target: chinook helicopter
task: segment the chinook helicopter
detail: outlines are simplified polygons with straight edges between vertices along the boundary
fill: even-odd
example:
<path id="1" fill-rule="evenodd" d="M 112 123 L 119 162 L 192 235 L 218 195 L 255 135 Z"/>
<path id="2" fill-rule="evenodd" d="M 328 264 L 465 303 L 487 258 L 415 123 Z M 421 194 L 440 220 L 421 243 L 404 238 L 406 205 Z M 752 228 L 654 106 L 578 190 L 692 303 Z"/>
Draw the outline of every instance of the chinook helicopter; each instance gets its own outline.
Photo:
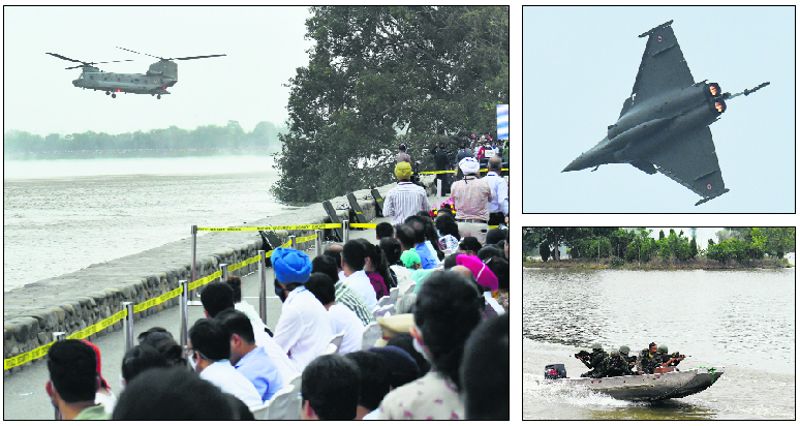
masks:
<path id="1" fill-rule="evenodd" d="M 123 60 L 99 62 L 89 62 L 71 58 L 55 53 L 47 52 L 45 53 L 60 59 L 81 64 L 65 68 L 69 69 L 82 68 L 81 76 L 72 81 L 73 85 L 80 88 L 104 91 L 106 95 L 116 98 L 117 93 L 149 94 L 160 99 L 162 95 L 171 94 L 166 89 L 177 84 L 177 63 L 172 61 L 188 60 L 227 56 L 225 54 L 219 54 L 170 58 L 165 58 L 124 48 L 117 47 L 122 50 L 159 59 L 159 61 L 151 64 L 146 73 L 115 73 L 102 71 L 94 65 L 105 63 L 124 62 L 133 61 L 129 59 Z"/>

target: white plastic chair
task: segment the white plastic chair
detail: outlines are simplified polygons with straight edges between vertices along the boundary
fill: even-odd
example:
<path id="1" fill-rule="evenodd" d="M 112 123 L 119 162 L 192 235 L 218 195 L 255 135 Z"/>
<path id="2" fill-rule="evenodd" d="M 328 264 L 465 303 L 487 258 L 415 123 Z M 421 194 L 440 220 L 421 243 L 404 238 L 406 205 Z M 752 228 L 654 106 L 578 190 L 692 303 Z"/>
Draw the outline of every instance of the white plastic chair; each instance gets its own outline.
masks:
<path id="1" fill-rule="evenodd" d="M 300 389 L 291 385 L 287 385 L 277 392 L 269 402 L 269 407 L 266 414 L 266 420 L 299 420 L 302 403 L 300 393 Z"/>
<path id="2" fill-rule="evenodd" d="M 377 302 L 376 306 L 379 307 L 385 306 L 389 304 L 392 304 L 390 297 L 391 296 L 382 296 Z"/>
<path id="3" fill-rule="evenodd" d="M 392 315 L 394 312 L 394 304 L 389 304 L 389 305 L 378 307 L 373 313 L 374 316 L 376 320 L 381 317 L 387 316 L 388 315 Z"/>
<path id="4" fill-rule="evenodd" d="M 268 410 L 270 405 L 270 401 L 268 400 L 260 407 L 257 408 L 251 411 L 253 415 L 255 420 L 267 420 L 268 416 Z"/>
<path id="5" fill-rule="evenodd" d="M 335 345 L 336 349 L 335 353 L 336 352 L 337 352 L 340 347 L 345 333 L 341 332 L 333 336 L 330 341 L 330 344 Z"/>
<path id="6" fill-rule="evenodd" d="M 396 304 L 398 298 L 399 292 L 399 287 L 395 287 L 390 290 L 389 299 L 390 300 L 392 304 Z"/>
<path id="7" fill-rule="evenodd" d="M 366 350 L 373 346 L 382 334 L 380 325 L 376 322 L 372 322 L 365 327 L 363 334 L 362 349 Z"/>
<path id="8" fill-rule="evenodd" d="M 295 388 L 299 392 L 301 388 L 302 375 L 298 375 L 293 378 L 290 382 L 289 384 Z"/>

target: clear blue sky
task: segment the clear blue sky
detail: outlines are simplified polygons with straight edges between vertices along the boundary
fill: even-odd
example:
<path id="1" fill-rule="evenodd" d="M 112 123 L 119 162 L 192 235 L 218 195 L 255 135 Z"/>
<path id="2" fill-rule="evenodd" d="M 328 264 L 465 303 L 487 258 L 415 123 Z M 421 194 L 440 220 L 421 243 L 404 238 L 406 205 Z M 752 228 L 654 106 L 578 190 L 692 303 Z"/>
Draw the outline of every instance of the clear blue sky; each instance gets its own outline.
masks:
<path id="1" fill-rule="evenodd" d="M 289 88 L 284 86 L 295 73 L 296 68 L 309 64 L 307 51 L 314 43 L 305 38 L 305 21 L 310 15 L 308 7 L 6 7 L 4 11 L 4 130 L 15 129 L 41 134 L 82 132 L 87 131 L 117 133 L 175 126 L 189 128 L 211 124 L 224 125 L 230 120 L 238 121 L 249 132 L 259 121 L 270 121 L 280 126 L 286 119 Z M 74 59 L 93 61 L 132 59 L 136 62 L 100 65 L 104 71 L 143 73 L 155 59 L 118 50 L 115 45 L 164 57 L 176 57 L 226 53 L 226 57 L 184 61 L 178 61 L 179 82 L 160 101 L 148 95 L 124 94 L 113 100 L 102 92 L 86 91 L 73 87 L 71 81 L 80 75 L 80 69 L 65 70 L 71 63 L 49 56 L 44 52 L 55 52 Z"/>
<path id="2" fill-rule="evenodd" d="M 523 128 L 524 134 L 523 211 L 536 213 L 663 212 L 695 213 L 702 212 L 793 212 L 795 202 L 795 44 L 793 7 L 627 7 L 524 7 L 523 12 Z M 568 163 L 603 139 L 608 125 L 616 122 L 624 99 L 630 95 L 646 41 L 638 35 L 672 18 L 673 27 L 695 81 L 709 80 L 719 83 L 724 91 L 735 93 L 769 80 L 771 85 L 755 94 L 730 101 L 728 109 L 711 128 L 723 177 L 730 192 L 698 207 L 693 206 L 701 197 L 661 174 L 648 175 L 629 165 L 603 165 L 596 171 L 560 172 Z"/>

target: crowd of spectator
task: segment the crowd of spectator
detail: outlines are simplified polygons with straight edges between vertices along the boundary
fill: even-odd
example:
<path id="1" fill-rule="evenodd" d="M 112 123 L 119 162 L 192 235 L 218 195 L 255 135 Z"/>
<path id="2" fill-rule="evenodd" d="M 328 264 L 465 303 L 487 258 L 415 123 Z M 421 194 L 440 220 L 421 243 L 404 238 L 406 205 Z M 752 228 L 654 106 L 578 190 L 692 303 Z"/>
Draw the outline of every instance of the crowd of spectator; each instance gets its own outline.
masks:
<path id="1" fill-rule="evenodd" d="M 404 161 L 397 164 L 398 196 L 392 205 L 388 196 L 386 213 L 392 222 L 377 225 L 374 242 L 361 238 L 327 245 L 324 253 L 312 259 L 302 251 L 278 247 L 271 255 L 275 293 L 283 304 L 275 329 L 269 330 L 252 305 L 242 300 L 242 281 L 238 276 L 205 286 L 200 296 L 205 316 L 189 328 L 187 346 L 183 348 L 165 328 L 153 328 L 138 335 L 138 343 L 122 357 L 122 390 L 117 398 L 101 374 L 100 350 L 88 341 L 70 340 L 56 342 L 49 350 L 47 393 L 63 419 L 176 420 L 256 419 L 278 399 L 290 393 L 296 396 L 299 405 L 284 418 L 336 420 L 386 419 L 433 420 L 466 419 L 503 420 L 509 417 L 508 235 L 505 229 L 479 229 L 468 218 L 481 217 L 480 226 L 486 227 L 493 192 L 486 180 L 474 191 L 478 164 L 472 156 L 462 159 L 463 180 L 452 184 L 457 214 L 442 209 L 433 220 L 426 196 L 413 188 L 404 189 L 411 170 Z M 468 199 L 486 199 L 475 211 L 459 201 L 462 193 Z"/>

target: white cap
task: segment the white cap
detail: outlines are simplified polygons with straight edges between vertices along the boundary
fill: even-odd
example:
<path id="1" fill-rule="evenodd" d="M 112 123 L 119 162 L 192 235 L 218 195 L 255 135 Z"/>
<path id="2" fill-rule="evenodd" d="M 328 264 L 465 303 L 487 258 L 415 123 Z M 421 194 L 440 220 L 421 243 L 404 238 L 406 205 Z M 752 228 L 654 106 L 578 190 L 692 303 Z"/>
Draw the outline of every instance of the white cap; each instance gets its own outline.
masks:
<path id="1" fill-rule="evenodd" d="M 459 167 L 464 174 L 467 175 L 471 174 L 475 174 L 479 172 L 480 166 L 479 162 L 473 157 L 464 157 L 459 163 Z"/>

